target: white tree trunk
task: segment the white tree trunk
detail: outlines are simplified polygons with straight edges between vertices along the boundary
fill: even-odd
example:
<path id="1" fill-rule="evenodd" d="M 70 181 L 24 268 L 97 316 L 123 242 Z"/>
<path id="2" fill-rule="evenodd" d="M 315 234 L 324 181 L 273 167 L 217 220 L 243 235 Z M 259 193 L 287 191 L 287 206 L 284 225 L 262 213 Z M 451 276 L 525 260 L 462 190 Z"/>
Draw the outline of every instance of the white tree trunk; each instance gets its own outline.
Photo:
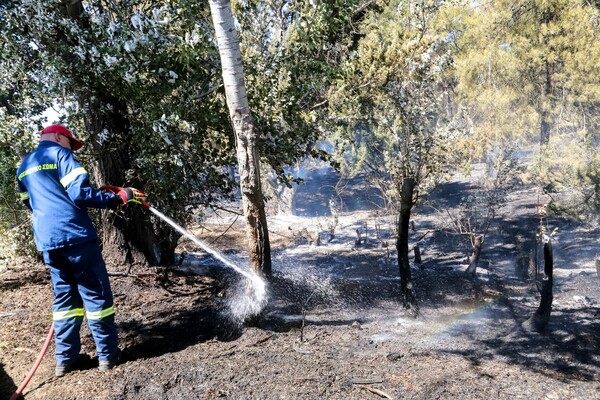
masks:
<path id="1" fill-rule="evenodd" d="M 236 136 L 237 150 L 242 197 L 243 209 L 247 224 L 247 234 L 249 245 L 249 255 L 251 267 L 256 271 L 269 275 L 271 272 L 271 265 L 270 248 L 264 202 L 261 185 L 258 151 L 258 137 L 256 128 L 249 109 L 243 73 L 243 66 L 237 34 L 229 0 L 210 0 L 209 2 L 221 60 L 223 79 L 228 108 Z"/>

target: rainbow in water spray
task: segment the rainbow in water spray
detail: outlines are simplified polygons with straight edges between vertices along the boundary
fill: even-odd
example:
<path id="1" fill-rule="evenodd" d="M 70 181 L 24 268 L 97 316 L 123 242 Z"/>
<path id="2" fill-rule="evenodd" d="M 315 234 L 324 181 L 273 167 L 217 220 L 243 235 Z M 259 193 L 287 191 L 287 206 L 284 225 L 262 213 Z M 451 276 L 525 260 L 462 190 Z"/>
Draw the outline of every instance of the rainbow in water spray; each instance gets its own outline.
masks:
<path id="1" fill-rule="evenodd" d="M 238 323 L 242 323 L 246 320 L 259 314 L 266 305 L 267 301 L 267 291 L 265 281 L 258 275 L 254 272 L 245 270 L 229 260 L 221 253 L 211 248 L 206 244 L 191 234 L 171 219 L 152 207 L 148 205 L 148 210 L 167 223 L 184 236 L 192 241 L 205 251 L 221 262 L 246 278 L 248 279 L 243 282 L 243 286 L 230 297 L 228 302 L 232 319 Z"/>

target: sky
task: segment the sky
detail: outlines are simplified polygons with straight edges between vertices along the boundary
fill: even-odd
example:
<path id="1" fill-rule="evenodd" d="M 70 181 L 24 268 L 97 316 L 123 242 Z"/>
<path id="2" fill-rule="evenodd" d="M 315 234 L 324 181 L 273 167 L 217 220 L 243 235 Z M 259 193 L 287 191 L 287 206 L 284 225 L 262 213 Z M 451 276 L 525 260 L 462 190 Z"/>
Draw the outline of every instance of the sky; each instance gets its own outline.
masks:
<path id="1" fill-rule="evenodd" d="M 59 111 L 58 113 L 55 109 L 51 107 L 47 109 L 46 110 L 42 115 L 46 120 L 46 121 L 43 126 L 47 126 L 59 122 Z"/>

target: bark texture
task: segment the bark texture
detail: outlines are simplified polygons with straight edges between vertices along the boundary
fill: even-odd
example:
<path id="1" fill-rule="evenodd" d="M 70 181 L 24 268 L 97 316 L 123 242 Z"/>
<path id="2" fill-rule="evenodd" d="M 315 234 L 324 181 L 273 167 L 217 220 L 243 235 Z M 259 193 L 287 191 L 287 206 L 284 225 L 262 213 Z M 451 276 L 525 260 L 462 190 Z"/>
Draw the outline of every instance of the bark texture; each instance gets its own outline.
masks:
<path id="1" fill-rule="evenodd" d="M 422 260 L 420 248 L 417 244 L 413 247 L 414 255 L 414 262 L 418 264 L 422 264 Z"/>
<path id="2" fill-rule="evenodd" d="M 552 124 L 550 111 L 553 107 L 552 97 L 553 87 L 552 82 L 554 70 L 553 64 L 546 55 L 543 60 L 544 71 L 543 72 L 543 82 L 541 83 L 540 110 L 540 144 L 545 145 L 549 144 Z M 551 11 L 547 10 L 542 14 L 542 23 L 545 27 L 546 33 L 549 29 L 549 26 L 554 17 Z M 548 38 L 544 34 L 543 39 L 544 46 L 549 47 Z"/>
<path id="3" fill-rule="evenodd" d="M 466 271 L 467 274 L 475 275 L 479 262 L 480 258 L 483 239 L 482 235 L 474 235 L 472 239 L 473 247 L 473 251 L 471 256 L 469 260 L 469 265 Z"/>
<path id="4" fill-rule="evenodd" d="M 408 240 L 409 236 L 410 218 L 413 205 L 413 197 L 415 182 L 415 178 L 403 178 L 401 190 L 401 201 L 398 222 L 398 236 L 396 244 L 398 255 L 398 260 L 401 283 L 401 294 L 404 307 L 408 309 L 416 317 L 419 313 L 419 309 L 412 281 L 409 256 L 409 245 Z"/>
<path id="5" fill-rule="evenodd" d="M 230 115 L 236 137 L 237 150 L 243 210 L 247 225 L 247 231 L 249 258 L 251 267 L 257 272 L 267 275 L 271 275 L 271 260 L 270 247 L 264 201 L 261 184 L 258 148 L 258 133 L 254 122 L 251 116 L 246 93 L 239 42 L 236 32 L 231 6 L 229 0 L 211 0 L 209 2 L 220 54 L 225 92 Z"/>
<path id="6" fill-rule="evenodd" d="M 88 167 L 90 173 L 98 184 L 103 184 L 136 186 L 140 182 L 125 182 L 125 171 L 131 167 L 131 144 L 130 125 L 127 117 L 127 107 L 125 103 L 111 94 L 102 91 L 103 85 L 92 87 L 85 80 L 85 71 L 72 70 L 70 74 L 78 101 L 82 107 L 88 110 L 85 120 L 85 126 L 91 138 L 85 145 L 81 152 L 93 153 L 94 164 Z M 149 216 L 142 207 L 126 206 L 117 211 L 103 211 L 102 232 L 103 252 L 110 270 L 128 269 L 134 264 L 139 264 L 166 265 L 173 262 L 177 236 L 168 235 L 161 242 L 155 233 Z M 81 1 L 68 1 L 61 3 L 64 15 L 80 23 L 85 30 L 86 24 L 83 14 L 84 9 Z M 77 65 L 73 61 L 74 54 L 64 50 L 60 55 L 66 66 Z M 111 139 L 101 144 L 94 140 L 105 129 L 111 133 Z M 73 43 L 69 43 L 67 38 L 59 32 L 57 38 L 48 38 L 48 40 L 60 40 L 69 45 L 63 48 L 68 50 Z M 106 111 L 106 104 L 111 104 L 110 111 Z"/>
<path id="7" fill-rule="evenodd" d="M 102 234 L 103 252 L 111 270 L 121 270 L 135 264 L 168 265 L 174 261 L 174 250 L 177 242 L 175 238 L 167 236 L 161 242 L 155 233 L 148 212 L 141 207 L 134 205 L 128 205 L 116 210 L 103 210 L 102 227 Z M 125 182 L 124 172 L 129 168 L 131 160 L 129 152 L 130 146 L 129 124 L 124 115 L 125 110 L 115 106 L 119 103 L 116 99 L 112 99 L 114 115 L 108 116 L 98 113 L 90 112 L 86 121 L 86 129 L 94 135 L 99 133 L 104 129 L 108 129 L 112 134 L 110 143 L 99 144 L 95 141 L 90 141 L 89 145 L 93 147 L 93 151 L 98 155 L 95 162 L 90 171 L 99 184 L 139 186 L 140 182 Z"/>
<path id="8" fill-rule="evenodd" d="M 553 252 L 551 242 L 549 241 L 544 244 L 544 271 L 545 275 L 542 282 L 540 305 L 536 311 L 523 325 L 526 330 L 539 332 L 544 330 L 548 323 L 551 314 L 553 297 Z"/>

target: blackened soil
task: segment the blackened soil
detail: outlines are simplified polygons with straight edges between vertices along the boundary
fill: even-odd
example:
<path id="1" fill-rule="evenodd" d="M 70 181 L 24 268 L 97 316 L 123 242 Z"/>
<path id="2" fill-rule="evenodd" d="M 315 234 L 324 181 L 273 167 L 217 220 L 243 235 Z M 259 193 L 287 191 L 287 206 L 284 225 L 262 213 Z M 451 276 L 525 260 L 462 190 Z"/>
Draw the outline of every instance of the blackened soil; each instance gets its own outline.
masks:
<path id="1" fill-rule="evenodd" d="M 194 254 L 189 242 L 180 246 L 188 255 L 182 269 L 137 268 L 129 275 L 112 277 L 124 361 L 109 373 L 99 373 L 89 330 L 83 327 L 83 350 L 88 357 L 81 369 L 59 379 L 53 376 L 53 345 L 25 391 L 25 399 L 341 399 L 599 399 L 600 387 L 600 281 L 589 250 L 594 230 L 555 219 L 564 235 L 555 242 L 556 265 L 553 307 L 550 320 L 544 332 L 528 332 L 522 326 L 540 304 L 533 271 L 517 272 L 520 247 L 515 242 L 521 216 L 526 222 L 531 204 L 517 203 L 520 210 L 511 209 L 486 244 L 482 263 L 475 278 L 465 275 L 465 254 L 435 220 L 434 213 L 416 215 L 417 226 L 412 239 L 420 239 L 424 263 L 413 265 L 412 273 L 421 314 L 417 319 L 409 316 L 399 300 L 398 269 L 393 247 L 393 236 L 372 232 L 375 225 L 387 226 L 375 214 L 355 213 L 339 219 L 335 238 L 318 246 L 299 241 L 300 232 L 315 229 L 315 220 L 272 220 L 274 275 L 269 283 L 270 301 L 263 314 L 241 326 L 228 319 L 227 300 L 235 289 L 236 276 L 203 256 Z M 0 272 L 0 399 L 9 398 L 33 364 L 50 326 L 51 289 L 47 269 L 37 261 L 25 261 Z M 242 257 L 243 227 L 236 225 L 223 234 L 230 224 L 224 223 L 221 230 L 215 225 L 202 236 L 231 257 Z M 356 229 L 372 229 L 358 244 Z"/>

